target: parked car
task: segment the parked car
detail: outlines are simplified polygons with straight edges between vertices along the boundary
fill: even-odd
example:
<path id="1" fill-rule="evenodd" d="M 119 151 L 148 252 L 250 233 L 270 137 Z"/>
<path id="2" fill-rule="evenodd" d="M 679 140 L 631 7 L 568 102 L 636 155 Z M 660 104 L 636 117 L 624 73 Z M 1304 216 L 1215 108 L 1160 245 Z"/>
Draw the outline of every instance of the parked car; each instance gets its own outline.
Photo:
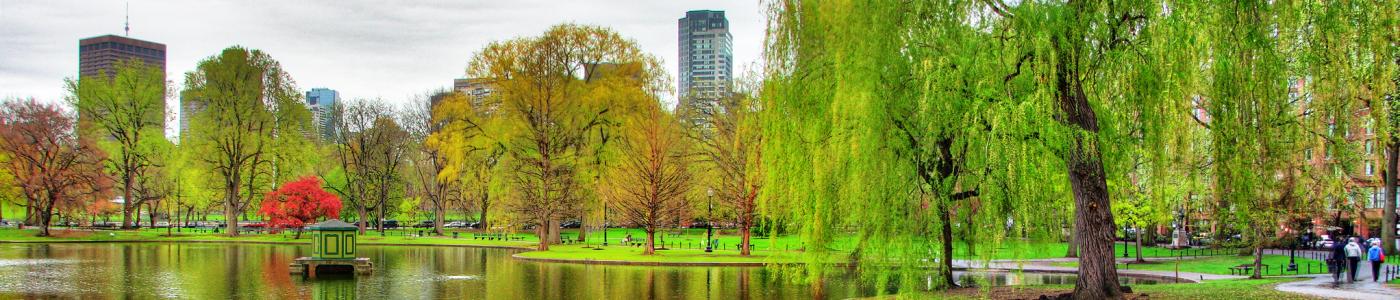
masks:
<path id="1" fill-rule="evenodd" d="M 467 226 L 466 222 L 460 221 L 452 221 L 444 224 L 444 228 L 463 228 Z"/>
<path id="2" fill-rule="evenodd" d="M 170 227 L 170 223 L 165 221 L 160 221 L 162 222 L 156 222 L 154 226 L 152 227 L 157 228 L 165 228 Z"/>
<path id="3" fill-rule="evenodd" d="M 1333 247 L 1334 243 L 1329 235 L 1322 235 L 1320 239 L 1316 241 L 1314 247 L 1317 248 L 1329 248 Z"/>
<path id="4" fill-rule="evenodd" d="M 480 222 L 471 222 L 467 223 L 465 228 L 469 228 L 478 229 L 480 228 L 481 224 Z"/>
<path id="5" fill-rule="evenodd" d="M 569 220 L 571 221 L 565 221 L 560 224 L 560 228 L 580 228 L 581 224 L 581 222 L 577 221 Z"/>
<path id="6" fill-rule="evenodd" d="M 381 224 L 384 229 L 395 229 L 401 227 L 398 221 L 394 220 L 390 219 L 392 220 L 383 220 L 382 219 Z"/>
<path id="7" fill-rule="evenodd" d="M 430 228 L 434 227 L 434 221 L 430 220 L 425 220 L 413 225 L 412 227 L 417 228 Z"/>

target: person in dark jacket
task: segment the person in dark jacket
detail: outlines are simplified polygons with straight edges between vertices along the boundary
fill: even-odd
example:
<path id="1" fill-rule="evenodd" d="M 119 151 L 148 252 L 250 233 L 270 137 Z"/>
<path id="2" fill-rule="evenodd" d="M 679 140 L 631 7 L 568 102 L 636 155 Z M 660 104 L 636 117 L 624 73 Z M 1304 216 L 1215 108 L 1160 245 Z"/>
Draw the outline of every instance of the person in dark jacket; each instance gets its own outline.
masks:
<path id="1" fill-rule="evenodd" d="M 1330 265 L 1331 270 L 1330 270 L 1334 277 L 1334 282 L 1341 282 L 1342 274 L 1349 269 L 1345 250 L 1346 240 L 1335 234 L 1331 236 L 1334 237 L 1331 249 L 1331 256 L 1328 261 Z"/>

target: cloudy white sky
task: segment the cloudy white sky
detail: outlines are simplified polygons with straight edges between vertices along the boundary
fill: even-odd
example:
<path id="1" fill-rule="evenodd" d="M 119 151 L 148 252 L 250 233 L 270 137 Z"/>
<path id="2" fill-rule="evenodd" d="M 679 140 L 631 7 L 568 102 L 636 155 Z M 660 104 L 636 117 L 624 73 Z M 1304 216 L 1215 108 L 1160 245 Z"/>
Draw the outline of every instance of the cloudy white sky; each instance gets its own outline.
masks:
<path id="1" fill-rule="evenodd" d="M 687 10 L 726 10 L 734 40 L 736 72 L 759 58 L 765 22 L 762 4 L 757 0 L 698 1 L 692 0 L 542 1 L 538 0 L 456 1 L 289 1 L 255 0 L 184 1 L 168 0 L 94 1 L 58 0 L 0 0 L 0 97 L 33 97 L 48 101 L 62 101 L 64 79 L 78 75 L 78 39 L 108 34 L 122 34 L 125 5 L 130 4 L 130 37 L 167 44 L 167 76 L 179 89 L 184 75 L 200 60 L 234 44 L 264 50 L 281 62 L 303 90 L 322 86 L 340 91 L 342 98 L 380 98 L 400 103 L 415 94 L 450 85 L 453 78 L 462 77 L 470 55 L 491 41 L 536 34 L 557 23 L 568 22 L 608 26 L 638 42 L 642 49 L 662 58 L 673 77 L 677 66 L 677 21 Z"/>

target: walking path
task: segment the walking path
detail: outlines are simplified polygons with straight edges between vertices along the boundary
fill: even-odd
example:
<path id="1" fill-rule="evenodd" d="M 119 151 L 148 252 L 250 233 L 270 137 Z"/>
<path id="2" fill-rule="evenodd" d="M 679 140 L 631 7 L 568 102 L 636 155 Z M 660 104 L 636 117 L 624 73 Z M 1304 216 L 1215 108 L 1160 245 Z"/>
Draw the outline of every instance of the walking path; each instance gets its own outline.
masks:
<path id="1" fill-rule="evenodd" d="M 1311 278 L 1310 280 L 1290 282 L 1277 285 L 1276 289 L 1280 291 L 1303 294 L 1321 297 L 1341 299 L 1400 299 L 1400 291 L 1389 287 L 1382 281 L 1378 282 L 1373 280 L 1370 263 L 1363 260 L 1357 267 L 1356 282 L 1348 282 L 1345 273 L 1339 283 L 1335 281 L 1332 275 L 1326 274 L 1298 276 L 1304 278 Z"/>
<path id="2" fill-rule="evenodd" d="M 1068 273 L 1073 274 L 1078 272 L 1077 267 L 1057 266 L 1053 263 L 1068 262 L 1075 262 L 1078 258 L 1050 258 L 1048 259 L 1036 259 L 1020 261 L 1012 260 L 994 260 L 990 261 L 972 260 L 955 260 L 953 264 L 954 268 L 973 269 L 987 269 L 1016 270 L 1053 273 Z M 1240 279 L 1247 278 L 1244 276 L 1211 274 L 1199 273 L 1150 270 L 1118 269 L 1118 273 L 1132 276 L 1153 278 L 1164 281 L 1197 282 L 1205 280 Z M 1173 260 L 1177 258 L 1143 258 L 1150 261 L 1163 261 Z M 1120 259 L 1119 263 L 1132 261 L 1135 259 Z"/>

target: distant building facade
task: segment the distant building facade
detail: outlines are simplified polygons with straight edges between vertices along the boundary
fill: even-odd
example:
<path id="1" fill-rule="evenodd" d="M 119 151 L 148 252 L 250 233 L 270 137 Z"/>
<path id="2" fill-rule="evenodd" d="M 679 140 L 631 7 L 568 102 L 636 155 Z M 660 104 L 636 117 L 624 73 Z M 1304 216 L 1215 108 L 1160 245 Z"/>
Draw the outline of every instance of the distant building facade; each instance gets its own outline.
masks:
<path id="1" fill-rule="evenodd" d="M 193 101 L 187 98 L 182 94 L 180 98 L 179 126 L 178 130 L 180 139 L 182 140 L 190 134 L 191 122 L 195 115 L 205 110 L 205 103 L 197 101 Z"/>
<path id="2" fill-rule="evenodd" d="M 692 112 L 698 109 L 710 109 L 718 99 L 729 96 L 733 73 L 732 38 L 724 11 L 697 10 L 687 12 L 685 16 L 678 21 L 679 37 L 679 49 L 678 90 L 679 106 L 677 110 L 683 113 Z"/>
<path id="3" fill-rule="evenodd" d="M 484 78 L 460 78 L 453 81 L 453 90 L 464 93 L 466 95 L 475 99 L 480 99 L 491 95 L 494 89 L 492 80 Z"/>
<path id="4" fill-rule="evenodd" d="M 313 121 L 320 137 L 324 140 L 328 140 L 334 137 L 337 130 L 333 114 L 334 105 L 340 102 L 340 98 L 337 91 L 329 88 L 314 88 L 306 93 L 307 108 L 312 112 L 313 117 Z"/>
<path id="5" fill-rule="evenodd" d="M 79 40 L 80 48 L 79 52 L 80 60 L 80 77 L 87 77 L 100 75 L 109 77 L 114 75 L 114 68 L 119 61 L 131 59 L 137 59 L 148 65 L 157 67 L 163 76 L 165 72 L 166 58 L 166 46 L 163 44 L 113 35 L 104 35 Z"/>
<path id="6" fill-rule="evenodd" d="M 79 40 L 79 79 L 85 78 L 100 77 L 109 79 L 115 75 L 115 69 L 120 61 L 137 60 L 147 65 L 158 69 L 161 77 L 159 81 L 165 84 L 166 48 L 164 44 L 114 35 L 96 36 Z M 84 119 L 91 120 L 80 114 L 78 117 L 80 130 L 86 132 L 89 126 Z M 165 127 L 165 117 L 163 113 L 158 117 L 161 129 Z M 159 111 L 164 112 L 164 100 Z"/>

